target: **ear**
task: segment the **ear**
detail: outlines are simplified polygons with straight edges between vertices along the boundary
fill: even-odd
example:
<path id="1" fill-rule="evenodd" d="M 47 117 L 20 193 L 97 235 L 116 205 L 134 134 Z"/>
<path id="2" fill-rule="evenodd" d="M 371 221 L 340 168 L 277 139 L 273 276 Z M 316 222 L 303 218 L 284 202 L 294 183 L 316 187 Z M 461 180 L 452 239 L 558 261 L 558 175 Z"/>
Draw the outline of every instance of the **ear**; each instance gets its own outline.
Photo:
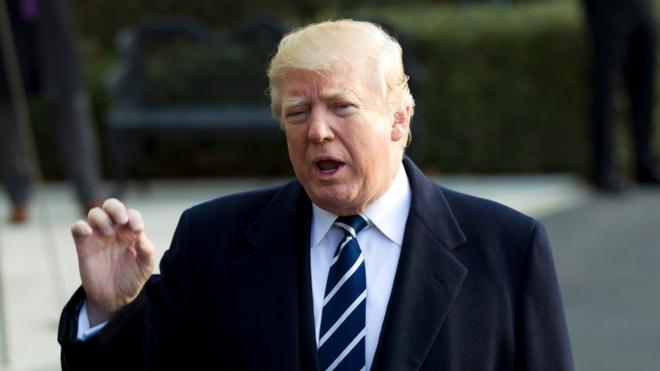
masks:
<path id="1" fill-rule="evenodd" d="M 391 134 L 391 140 L 395 142 L 402 140 L 407 141 L 409 133 L 410 125 L 410 117 L 411 108 L 407 106 L 403 106 L 393 114 L 393 120 Z"/>

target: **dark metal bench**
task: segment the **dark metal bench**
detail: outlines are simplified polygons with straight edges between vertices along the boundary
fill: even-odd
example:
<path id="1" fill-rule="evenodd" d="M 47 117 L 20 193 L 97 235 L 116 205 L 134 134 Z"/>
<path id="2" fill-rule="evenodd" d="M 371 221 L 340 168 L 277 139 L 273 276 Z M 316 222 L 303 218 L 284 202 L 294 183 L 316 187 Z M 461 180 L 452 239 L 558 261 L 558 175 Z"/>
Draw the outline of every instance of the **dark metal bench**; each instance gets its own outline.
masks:
<path id="1" fill-rule="evenodd" d="M 250 137 L 279 136 L 279 123 L 271 115 L 266 90 L 267 84 L 264 72 L 268 60 L 285 31 L 276 22 L 268 19 L 252 20 L 228 35 L 221 36 L 197 21 L 177 19 L 154 19 L 120 31 L 117 41 L 121 62 L 108 81 L 112 102 L 107 121 L 107 148 L 111 175 L 119 180 L 121 186 L 140 163 L 145 164 L 145 146 L 148 140 L 163 137 L 182 139 L 209 138 L 229 139 Z M 239 70 L 246 63 L 253 63 Z"/>

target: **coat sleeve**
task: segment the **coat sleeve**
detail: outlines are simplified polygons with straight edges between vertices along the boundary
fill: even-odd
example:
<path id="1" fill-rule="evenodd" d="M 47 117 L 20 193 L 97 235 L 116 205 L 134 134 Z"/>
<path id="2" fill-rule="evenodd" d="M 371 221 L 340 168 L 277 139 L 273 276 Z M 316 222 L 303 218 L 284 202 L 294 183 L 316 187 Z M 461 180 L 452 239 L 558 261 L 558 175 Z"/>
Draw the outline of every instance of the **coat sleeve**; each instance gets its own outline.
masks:
<path id="1" fill-rule="evenodd" d="M 517 325 L 518 370 L 549 371 L 573 371 L 572 353 L 559 285 L 554 265 L 550 244 L 544 228 L 539 222 L 535 222 L 533 226 L 523 273 L 519 302 Z"/>
<path id="2" fill-rule="evenodd" d="M 188 243 L 188 218 L 185 212 L 180 220 L 171 245 L 160 263 L 161 274 L 152 276 L 136 299 L 115 315 L 100 332 L 85 341 L 77 341 L 78 314 L 85 298 L 84 292 L 81 287 L 73 296 L 63 310 L 60 321 L 58 333 L 58 340 L 61 345 L 61 365 L 63 371 L 113 370 L 136 371 L 177 369 L 177 364 L 181 362 L 181 355 L 186 353 L 186 342 L 179 339 L 186 339 L 185 326 L 181 324 L 181 319 L 187 316 L 185 295 L 188 290 L 188 270 L 190 265 L 185 250 Z"/>

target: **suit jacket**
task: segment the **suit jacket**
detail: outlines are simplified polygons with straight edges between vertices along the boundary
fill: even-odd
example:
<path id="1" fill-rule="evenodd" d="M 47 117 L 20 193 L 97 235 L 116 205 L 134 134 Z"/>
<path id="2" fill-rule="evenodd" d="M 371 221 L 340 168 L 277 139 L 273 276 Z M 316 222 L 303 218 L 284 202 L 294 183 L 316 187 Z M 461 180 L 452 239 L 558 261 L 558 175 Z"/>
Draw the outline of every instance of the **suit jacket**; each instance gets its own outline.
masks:
<path id="1" fill-rule="evenodd" d="M 153 276 L 136 300 L 115 316 L 100 333 L 85 342 L 76 342 L 77 315 L 85 294 L 79 289 L 63 310 L 59 332 L 63 370 L 318 370 L 310 280 L 309 239 L 311 204 L 299 182 L 293 181 L 283 186 L 224 197 L 193 207 L 183 213 L 171 245 L 161 262 L 161 274 Z M 408 158 L 404 162 L 412 190 L 412 201 L 397 271 L 372 368 L 379 371 L 432 370 L 463 371 L 512 370 L 557 371 L 572 370 L 572 358 L 560 294 L 546 233 L 538 222 L 504 206 L 442 188 L 423 175 Z"/>

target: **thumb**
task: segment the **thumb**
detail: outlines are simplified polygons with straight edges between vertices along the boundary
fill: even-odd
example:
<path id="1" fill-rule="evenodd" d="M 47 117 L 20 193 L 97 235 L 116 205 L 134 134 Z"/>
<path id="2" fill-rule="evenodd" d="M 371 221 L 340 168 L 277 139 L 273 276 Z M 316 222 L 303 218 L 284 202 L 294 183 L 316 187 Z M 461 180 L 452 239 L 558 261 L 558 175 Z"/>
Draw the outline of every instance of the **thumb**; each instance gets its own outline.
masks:
<path id="1" fill-rule="evenodd" d="M 71 226 L 70 230 L 76 246 L 80 245 L 88 238 L 93 234 L 93 230 L 91 226 L 86 222 L 82 220 L 79 220 Z"/>

